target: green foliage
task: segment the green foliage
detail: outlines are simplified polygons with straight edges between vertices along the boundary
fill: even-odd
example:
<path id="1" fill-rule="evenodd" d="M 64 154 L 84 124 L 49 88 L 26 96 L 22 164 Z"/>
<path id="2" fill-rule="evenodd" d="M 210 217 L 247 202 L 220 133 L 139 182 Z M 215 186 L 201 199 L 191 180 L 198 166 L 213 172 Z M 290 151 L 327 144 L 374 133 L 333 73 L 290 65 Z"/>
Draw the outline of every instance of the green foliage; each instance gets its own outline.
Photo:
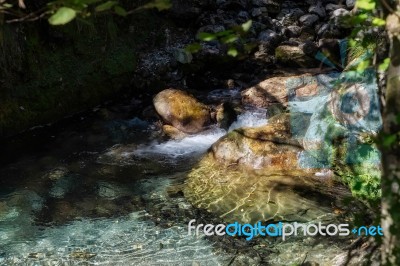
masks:
<path id="1" fill-rule="evenodd" d="M 73 20 L 76 16 L 76 11 L 73 9 L 66 7 L 62 7 L 58 9 L 48 20 L 51 25 L 63 25 Z"/>
<path id="2" fill-rule="evenodd" d="M 387 59 L 384 59 L 383 63 L 380 64 L 378 68 L 379 71 L 383 72 L 387 70 L 390 64 L 390 58 L 385 58 Z"/>
<path id="3" fill-rule="evenodd" d="M 172 7 L 172 5 L 170 1 L 168 0 L 154 0 L 154 1 L 143 6 L 140 8 L 155 8 L 159 10 L 160 11 L 168 9 Z"/>
<path id="4" fill-rule="evenodd" d="M 43 3 L 37 6 L 35 10 L 25 9 L 24 4 L 17 6 L 10 3 L 13 0 L 4 0 L 0 2 L 0 14 L 3 13 L 6 15 L 6 22 L 11 22 L 34 21 L 46 16 L 50 24 L 53 25 L 64 25 L 70 22 L 76 18 L 85 19 L 94 14 L 106 14 L 110 13 L 125 17 L 126 16 L 142 10 L 155 8 L 160 11 L 172 7 L 171 0 L 152 0 L 144 5 L 138 6 L 135 2 L 127 4 L 123 7 L 122 2 L 124 1 L 88 0 L 53 0 L 47 3 Z M 126 11 L 128 7 L 130 10 Z"/>
<path id="5" fill-rule="evenodd" d="M 362 73 L 367 69 L 373 67 L 373 58 L 378 47 L 382 46 L 383 38 L 379 36 L 379 32 L 382 31 L 386 21 L 382 19 L 377 9 L 379 2 L 376 0 L 357 0 L 356 5 L 357 8 L 355 13 L 346 20 L 347 26 L 354 28 L 350 36 L 348 56 L 349 55 L 348 65 L 345 69 Z M 380 71 L 384 71 L 389 62 L 385 60 L 380 68 L 377 69 Z"/>
<path id="6" fill-rule="evenodd" d="M 363 143 L 358 143 L 356 147 L 352 147 L 350 152 L 349 149 L 348 144 L 345 144 L 339 148 L 341 154 L 338 159 L 339 161 L 337 171 L 343 182 L 348 185 L 354 196 L 369 203 L 374 204 L 380 200 L 381 194 L 381 170 L 379 166 L 381 155 L 375 144 Z"/>
<path id="7" fill-rule="evenodd" d="M 371 11 L 375 9 L 376 5 L 376 1 L 374 0 L 357 0 L 356 4 L 356 8 L 357 7 L 361 9 Z"/>
<path id="8" fill-rule="evenodd" d="M 216 41 L 227 47 L 227 55 L 234 57 L 239 56 L 239 51 L 238 46 L 242 47 L 245 52 L 250 52 L 253 47 L 250 43 L 247 42 L 244 37 L 251 28 L 252 24 L 252 20 L 248 20 L 248 21 L 240 25 L 232 27 L 231 29 L 223 31 L 213 33 L 207 32 L 201 32 L 197 34 L 196 38 L 201 41 L 205 42 Z M 201 45 L 198 43 L 192 43 L 185 48 L 186 52 L 195 53 L 201 50 Z"/>
<path id="9" fill-rule="evenodd" d="M 96 7 L 95 10 L 96 12 L 100 12 L 109 10 L 116 5 L 117 5 L 118 2 L 116 1 L 108 1 L 106 2 L 101 4 Z"/>

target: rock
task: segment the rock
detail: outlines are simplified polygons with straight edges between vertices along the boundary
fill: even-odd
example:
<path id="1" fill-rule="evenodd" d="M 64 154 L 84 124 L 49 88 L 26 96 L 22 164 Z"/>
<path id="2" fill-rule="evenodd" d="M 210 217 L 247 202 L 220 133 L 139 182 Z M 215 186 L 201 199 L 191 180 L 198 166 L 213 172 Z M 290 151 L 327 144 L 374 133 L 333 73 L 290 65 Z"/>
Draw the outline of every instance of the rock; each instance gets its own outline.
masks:
<path id="1" fill-rule="evenodd" d="M 326 15 L 325 9 L 322 5 L 321 2 L 318 2 L 316 5 L 312 5 L 310 6 L 308 11 L 309 13 L 318 15 L 320 18 L 324 18 Z"/>
<path id="2" fill-rule="evenodd" d="M 299 22 L 303 25 L 309 27 L 313 26 L 319 19 L 319 17 L 317 15 L 313 14 L 307 14 L 299 18 Z"/>
<path id="3" fill-rule="evenodd" d="M 353 0 L 346 0 L 346 4 L 347 8 L 352 9 L 355 7 L 355 2 L 357 1 Z"/>
<path id="4" fill-rule="evenodd" d="M 191 134 L 193 133 L 197 133 L 205 129 L 210 123 L 210 111 L 208 107 L 200 102 L 191 95 L 184 91 L 173 89 L 166 89 L 156 95 L 153 100 L 154 107 L 165 123 L 173 126 L 182 132 Z"/>
<path id="5" fill-rule="evenodd" d="M 315 38 L 315 33 L 314 29 L 306 27 L 302 29 L 302 33 L 301 34 L 298 38 L 301 43 L 304 42 L 313 42 Z"/>
<path id="6" fill-rule="evenodd" d="M 278 19 L 280 23 L 284 30 L 287 27 L 297 25 L 298 23 L 298 21 L 301 16 L 305 15 L 305 13 L 302 9 L 298 8 L 284 8 L 286 9 L 282 9 L 280 13 L 277 15 L 277 19 Z"/>
<path id="7" fill-rule="evenodd" d="M 297 98 L 301 98 L 305 97 L 316 96 L 318 93 L 318 84 L 316 83 L 312 83 L 310 84 L 306 84 L 295 89 L 295 94 Z"/>
<path id="8" fill-rule="evenodd" d="M 340 205 L 340 199 L 351 194 L 345 190 L 331 191 L 332 187 L 326 185 L 327 180 L 317 178 L 314 171 L 301 168 L 297 162 L 297 153 L 302 150 L 290 136 L 290 119 L 288 113 L 271 118 L 268 125 L 256 128 L 244 128 L 238 129 L 228 134 L 213 145 L 208 155 L 204 157 L 197 167 L 189 173 L 184 192 L 185 197 L 196 207 L 203 208 L 218 215 L 226 221 L 250 222 L 273 220 L 312 221 L 321 220 L 332 220 L 336 217 L 331 208 L 333 202 Z"/>
<path id="9" fill-rule="evenodd" d="M 297 46 L 285 45 L 279 45 L 275 50 L 275 55 L 277 62 L 281 64 L 286 66 L 297 67 L 310 68 L 318 66 L 318 63 L 314 58 L 310 57 L 304 53 L 302 48 Z"/>
<path id="10" fill-rule="evenodd" d="M 226 131 L 235 120 L 236 122 L 237 116 L 236 112 L 231 104 L 227 103 L 223 103 L 216 107 L 216 120 L 219 127 L 225 129 Z"/>
<path id="11" fill-rule="evenodd" d="M 301 27 L 297 26 L 290 26 L 286 28 L 284 33 L 285 35 L 286 36 L 290 38 L 294 37 L 298 37 L 300 36 L 302 31 Z"/>
<path id="12" fill-rule="evenodd" d="M 176 48 L 173 52 L 173 57 L 174 55 L 175 60 L 183 64 L 190 64 L 188 63 L 192 62 L 193 57 L 192 54 L 184 49 L 180 49 Z"/>
<path id="13" fill-rule="evenodd" d="M 272 104 L 268 107 L 267 112 L 267 118 L 271 118 L 280 114 L 284 113 L 284 107 L 280 104 Z"/>
<path id="14" fill-rule="evenodd" d="M 267 13 L 267 8 L 265 7 L 260 7 L 258 8 L 254 8 L 251 13 L 251 14 L 253 17 L 257 17 L 262 15 L 266 13 Z"/>
<path id="15" fill-rule="evenodd" d="M 271 48 L 275 48 L 279 43 L 281 39 L 281 36 L 274 31 L 270 30 L 261 31 L 258 37 L 258 42 L 259 40 L 260 44 L 265 46 L 268 51 Z"/>
<path id="16" fill-rule="evenodd" d="M 336 9 L 336 10 L 332 12 L 331 18 L 330 18 L 332 23 L 333 23 L 337 26 L 344 28 L 350 28 L 351 26 L 347 21 L 351 14 L 349 11 L 343 8 L 339 8 L 341 9 Z"/>
<path id="17" fill-rule="evenodd" d="M 265 0 L 263 1 L 267 4 L 265 6 L 267 7 L 268 13 L 275 14 L 279 13 L 281 8 L 281 0 Z"/>
<path id="18" fill-rule="evenodd" d="M 311 57 L 314 57 L 317 52 L 318 52 L 318 48 L 316 44 L 314 42 L 310 41 L 307 41 L 300 46 L 305 54 Z"/>
<path id="19" fill-rule="evenodd" d="M 280 115 L 278 119 L 272 119 L 273 122 L 263 127 L 253 128 L 245 128 L 237 129 L 229 133 L 218 141 L 211 147 L 213 158 L 217 161 L 224 164 L 237 164 L 245 167 L 258 169 L 267 167 L 271 170 L 298 169 L 297 162 L 297 154 L 301 149 L 298 142 L 290 139 L 290 122 L 289 115 Z"/>
<path id="20" fill-rule="evenodd" d="M 343 7 L 342 5 L 334 4 L 327 4 L 325 7 L 326 12 L 330 13 L 331 12 L 335 10 Z"/>
<path id="21" fill-rule="evenodd" d="M 302 78 L 305 76 L 311 76 L 306 74 L 299 76 L 280 76 L 267 79 L 263 81 L 252 87 L 248 88 L 242 92 L 242 104 L 249 105 L 261 108 L 266 108 L 273 104 L 280 104 L 286 107 L 288 100 L 288 90 L 287 86 L 288 82 L 292 79 Z"/>
<path id="22" fill-rule="evenodd" d="M 267 1 L 263 0 L 252 0 L 252 5 L 258 7 L 264 6 L 265 5 Z"/>
<path id="23" fill-rule="evenodd" d="M 341 28 L 337 25 L 329 23 L 324 23 L 326 24 L 322 24 L 318 29 L 316 27 L 317 34 L 319 38 L 333 38 L 338 39 L 345 38 L 345 35 L 346 37 L 348 33 Z"/>
<path id="24" fill-rule="evenodd" d="M 163 125 L 162 129 L 164 134 L 170 138 L 172 139 L 179 140 L 183 139 L 183 138 L 187 137 L 187 134 L 172 126 L 168 125 Z"/>
<path id="25" fill-rule="evenodd" d="M 207 25 L 205 26 L 204 26 L 198 29 L 197 34 L 204 32 L 211 33 L 216 33 L 220 32 L 225 31 L 225 27 L 222 25 Z"/>

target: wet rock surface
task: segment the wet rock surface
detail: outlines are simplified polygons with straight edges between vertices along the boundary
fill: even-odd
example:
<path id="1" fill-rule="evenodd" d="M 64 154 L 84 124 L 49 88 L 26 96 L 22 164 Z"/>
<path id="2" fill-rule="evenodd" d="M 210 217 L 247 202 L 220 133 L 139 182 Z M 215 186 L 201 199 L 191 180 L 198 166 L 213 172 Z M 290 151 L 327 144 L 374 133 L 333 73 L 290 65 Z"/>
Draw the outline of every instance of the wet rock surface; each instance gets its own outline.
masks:
<path id="1" fill-rule="evenodd" d="M 157 112 L 166 123 L 171 125 L 185 133 L 197 133 L 205 129 L 210 123 L 211 118 L 209 108 L 195 99 L 195 98 L 182 90 L 168 89 L 157 94 L 154 98 L 154 106 Z"/>

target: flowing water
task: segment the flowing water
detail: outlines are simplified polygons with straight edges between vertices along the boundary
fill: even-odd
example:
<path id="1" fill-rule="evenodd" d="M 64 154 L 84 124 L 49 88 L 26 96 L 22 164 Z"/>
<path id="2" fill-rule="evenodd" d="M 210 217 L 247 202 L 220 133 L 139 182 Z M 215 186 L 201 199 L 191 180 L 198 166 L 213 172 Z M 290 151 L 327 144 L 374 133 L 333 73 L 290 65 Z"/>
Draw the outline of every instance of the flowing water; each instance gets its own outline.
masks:
<path id="1" fill-rule="evenodd" d="M 225 130 L 213 127 L 206 132 L 183 139 L 166 141 L 158 138 L 153 125 L 138 118 L 130 118 L 105 108 L 96 110 L 88 117 L 81 117 L 67 126 L 44 128 L 41 133 L 27 132 L 25 139 L 7 143 L 2 155 L 3 163 L 0 168 L 0 265 L 216 265 L 228 265 L 234 255 L 215 247 L 213 242 L 203 237 L 188 236 L 186 229 L 187 221 L 196 217 L 197 213 L 185 199 L 178 188 L 182 186 L 186 174 L 212 144 L 225 134 Z M 254 126 L 266 123 L 265 110 L 253 110 L 243 112 L 229 130 L 244 126 Z"/>
<path id="2" fill-rule="evenodd" d="M 205 132 L 178 140 L 163 140 L 155 125 L 130 115 L 124 106 L 96 109 L 86 116 L 73 118 L 69 123 L 30 132 L 3 145 L 0 169 L 0 265 L 254 265 L 268 257 L 268 263 L 274 265 L 286 265 L 302 262 L 306 257 L 320 262 L 344 259 L 342 247 L 346 242 L 333 239 L 318 243 L 315 239 L 305 238 L 273 243 L 266 239 L 250 243 L 238 238 L 212 238 L 201 235 L 197 237 L 188 235 L 187 224 L 191 219 L 219 224 L 220 219 L 189 204 L 182 193 L 185 180 L 189 172 L 199 161 L 213 143 L 226 134 L 225 130 L 214 127 Z M 227 131 L 242 127 L 263 125 L 267 123 L 266 110 L 251 109 L 243 111 Z M 238 96 L 238 89 L 227 92 L 217 90 L 208 95 L 210 101 L 232 99 Z"/>

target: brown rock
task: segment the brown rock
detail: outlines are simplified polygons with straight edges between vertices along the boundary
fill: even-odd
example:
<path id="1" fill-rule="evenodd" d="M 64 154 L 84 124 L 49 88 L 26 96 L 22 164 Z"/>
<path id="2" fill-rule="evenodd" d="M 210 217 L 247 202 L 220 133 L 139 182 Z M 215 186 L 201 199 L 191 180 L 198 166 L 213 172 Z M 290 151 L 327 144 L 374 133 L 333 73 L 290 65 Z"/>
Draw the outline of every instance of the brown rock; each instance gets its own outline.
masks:
<path id="1" fill-rule="evenodd" d="M 314 96 L 318 94 L 318 85 L 317 83 L 313 83 L 311 84 L 307 84 L 303 86 L 299 87 L 295 90 L 296 96 L 297 97 L 305 97 Z"/>
<path id="2" fill-rule="evenodd" d="M 270 106 L 271 104 L 275 104 L 279 103 L 286 107 L 288 100 L 288 92 L 287 83 L 290 79 L 303 77 L 311 75 L 309 74 L 303 74 L 305 75 L 287 76 L 280 76 L 269 78 L 259 83 L 258 84 L 243 91 L 241 95 L 243 104 L 250 105 L 263 108 Z"/>
<path id="3" fill-rule="evenodd" d="M 163 125 L 162 129 L 163 129 L 164 134 L 168 136 L 169 138 L 177 140 L 180 140 L 188 136 L 187 135 L 187 134 L 172 126 L 168 125 Z"/>
<path id="4" fill-rule="evenodd" d="M 259 169 L 267 167 L 270 170 L 298 169 L 297 157 L 298 152 L 302 150 L 298 142 L 291 138 L 290 129 L 290 118 L 288 114 L 282 114 L 272 118 L 272 122 L 266 126 L 254 128 L 242 128 L 232 131 L 213 145 L 211 149 L 215 160 L 226 165 L 235 164 L 241 165 L 245 167 Z"/>
<path id="5" fill-rule="evenodd" d="M 205 127 L 209 125 L 211 119 L 210 116 L 210 111 L 208 107 L 200 102 L 191 95 L 184 91 L 173 89 L 166 89 L 155 96 L 153 100 L 154 107 L 165 123 L 173 126 L 182 132 L 190 134 L 197 133 L 205 129 Z"/>
<path id="6" fill-rule="evenodd" d="M 317 67 L 319 64 L 317 60 L 305 54 L 302 48 L 297 46 L 281 45 L 276 48 L 275 53 L 276 60 L 283 65 L 293 67 L 302 67 L 304 68 Z"/>

